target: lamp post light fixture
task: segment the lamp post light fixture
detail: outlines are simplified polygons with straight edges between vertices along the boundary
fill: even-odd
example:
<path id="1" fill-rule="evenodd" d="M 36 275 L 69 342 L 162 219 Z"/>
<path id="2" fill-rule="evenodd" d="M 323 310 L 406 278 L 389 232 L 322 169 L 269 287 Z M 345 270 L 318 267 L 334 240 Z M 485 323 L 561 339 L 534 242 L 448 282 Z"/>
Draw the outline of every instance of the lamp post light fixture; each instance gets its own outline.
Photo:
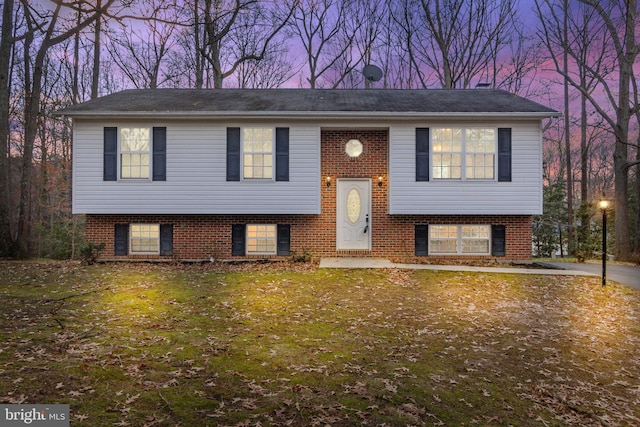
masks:
<path id="1" fill-rule="evenodd" d="M 605 199 L 601 199 L 598 203 L 598 207 L 602 210 L 602 229 L 603 233 L 602 242 L 602 286 L 605 287 L 606 283 L 606 270 L 607 248 L 607 210 L 609 206 L 609 201 Z"/>

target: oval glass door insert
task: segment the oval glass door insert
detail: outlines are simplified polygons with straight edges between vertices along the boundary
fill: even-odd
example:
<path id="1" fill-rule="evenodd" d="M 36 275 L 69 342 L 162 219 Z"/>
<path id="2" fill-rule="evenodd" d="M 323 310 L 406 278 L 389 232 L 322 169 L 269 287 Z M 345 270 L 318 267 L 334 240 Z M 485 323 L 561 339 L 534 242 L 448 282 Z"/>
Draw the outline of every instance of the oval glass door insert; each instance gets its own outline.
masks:
<path id="1" fill-rule="evenodd" d="M 360 195 L 357 189 L 353 188 L 348 192 L 346 205 L 348 218 L 351 223 L 354 224 L 359 220 L 361 213 L 362 208 Z"/>

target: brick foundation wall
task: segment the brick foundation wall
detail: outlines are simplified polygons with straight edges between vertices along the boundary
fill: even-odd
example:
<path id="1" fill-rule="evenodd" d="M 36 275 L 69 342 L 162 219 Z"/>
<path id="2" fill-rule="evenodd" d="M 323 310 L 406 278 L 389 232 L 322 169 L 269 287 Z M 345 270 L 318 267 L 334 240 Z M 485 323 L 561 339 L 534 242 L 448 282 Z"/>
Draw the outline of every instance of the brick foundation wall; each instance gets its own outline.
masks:
<path id="1" fill-rule="evenodd" d="M 321 187 L 321 215 L 86 215 L 86 233 L 88 241 L 107 244 L 101 258 L 146 259 L 170 258 L 182 260 L 196 260 L 245 258 L 231 256 L 231 238 L 232 224 L 291 224 L 291 250 L 300 253 L 307 249 L 314 257 L 344 256 L 384 257 L 403 262 L 448 262 L 456 260 L 493 260 L 506 261 L 531 259 L 531 216 L 473 215 L 388 215 L 388 130 L 323 130 L 321 134 L 321 176 L 318 183 Z M 442 256 L 414 257 L 415 224 L 481 224 L 506 226 L 506 256 L 497 258 L 490 256 Z M 341 178 L 370 178 L 372 182 L 371 230 L 372 251 L 336 251 L 336 181 Z M 114 257 L 114 225 L 131 223 L 173 224 L 173 257 L 143 255 Z M 355 137 L 363 143 L 363 154 L 355 159 L 349 158 L 344 151 L 345 142 Z M 326 185 L 326 176 L 331 177 L 331 186 Z M 383 177 L 382 186 L 378 186 L 378 176 Z"/>
<path id="2" fill-rule="evenodd" d="M 231 256 L 231 224 L 291 224 L 291 250 L 300 253 L 307 249 L 314 257 L 351 256 L 374 257 L 386 257 L 395 261 L 410 262 L 448 262 L 454 260 L 490 260 L 507 261 L 531 259 L 531 216 L 441 216 L 387 215 L 372 222 L 372 251 L 336 251 L 335 224 L 328 225 L 321 215 L 241 216 L 212 215 L 208 216 L 192 215 L 86 215 L 86 234 L 88 241 L 107 244 L 100 258 L 107 259 L 162 259 L 195 260 L 244 258 Z M 506 225 L 506 257 L 478 256 L 414 256 L 414 242 L 415 224 L 483 224 Z M 132 223 L 173 224 L 173 256 L 143 255 L 114 256 L 114 224 L 128 224 Z"/>

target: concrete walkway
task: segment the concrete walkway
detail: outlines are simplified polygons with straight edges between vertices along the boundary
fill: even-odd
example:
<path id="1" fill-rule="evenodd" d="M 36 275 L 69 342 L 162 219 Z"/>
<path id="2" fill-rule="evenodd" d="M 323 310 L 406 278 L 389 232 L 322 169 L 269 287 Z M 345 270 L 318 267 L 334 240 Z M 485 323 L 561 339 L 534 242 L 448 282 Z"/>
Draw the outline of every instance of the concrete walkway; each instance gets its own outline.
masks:
<path id="1" fill-rule="evenodd" d="M 538 275 L 542 274 L 551 275 L 584 276 L 600 276 L 591 272 L 568 269 L 569 270 L 532 268 L 484 267 L 449 265 L 406 264 L 394 263 L 387 259 L 373 258 L 325 258 L 321 259 L 319 267 L 324 268 L 365 269 L 387 268 L 404 269 L 418 269 L 440 271 L 460 271 L 477 272 L 494 273 L 525 274 Z"/>

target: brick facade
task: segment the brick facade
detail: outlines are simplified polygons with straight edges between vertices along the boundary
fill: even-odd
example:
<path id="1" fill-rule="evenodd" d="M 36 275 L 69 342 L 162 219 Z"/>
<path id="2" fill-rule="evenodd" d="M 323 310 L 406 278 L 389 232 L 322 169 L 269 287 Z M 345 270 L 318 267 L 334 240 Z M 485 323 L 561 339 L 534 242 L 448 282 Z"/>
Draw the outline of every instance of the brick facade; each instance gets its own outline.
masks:
<path id="1" fill-rule="evenodd" d="M 147 223 L 173 225 L 173 258 L 181 260 L 234 259 L 231 253 L 232 224 L 291 224 L 290 248 L 299 253 L 307 250 L 315 257 L 348 256 L 386 257 L 395 261 L 414 262 L 442 262 L 473 259 L 506 261 L 531 259 L 531 216 L 477 215 L 388 215 L 388 175 L 388 130 L 323 130 L 321 137 L 321 177 L 318 184 L 321 188 L 321 201 L 322 213 L 318 215 L 86 215 L 86 233 L 88 241 L 107 244 L 102 256 L 107 259 L 120 258 L 130 259 L 135 258 L 150 259 L 166 257 L 144 255 L 119 257 L 114 256 L 114 224 Z M 497 258 L 490 256 L 428 256 L 414 257 L 415 224 L 485 224 L 506 226 L 506 256 Z M 336 251 L 336 180 L 341 178 L 371 178 L 372 184 L 371 251 Z M 344 144 L 353 137 L 362 141 L 364 150 L 361 156 L 354 160 L 344 153 Z M 331 177 L 331 186 L 326 185 L 326 177 Z M 382 176 L 382 186 L 378 185 L 378 178 Z"/>

